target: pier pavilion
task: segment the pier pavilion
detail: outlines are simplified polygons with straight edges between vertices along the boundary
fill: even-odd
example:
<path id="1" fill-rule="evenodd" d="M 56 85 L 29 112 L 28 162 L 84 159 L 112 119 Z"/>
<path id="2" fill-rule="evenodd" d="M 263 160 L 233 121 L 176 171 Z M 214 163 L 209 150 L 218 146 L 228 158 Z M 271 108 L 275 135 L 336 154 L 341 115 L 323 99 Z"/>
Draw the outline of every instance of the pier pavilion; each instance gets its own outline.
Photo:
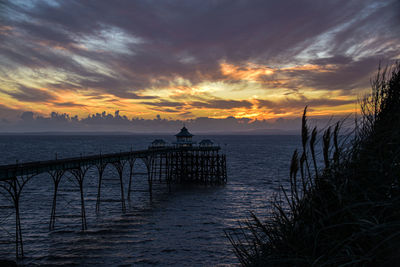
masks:
<path id="1" fill-rule="evenodd" d="M 196 143 L 192 141 L 192 138 L 194 135 L 190 133 L 186 127 L 184 126 L 180 131 L 179 133 L 175 135 L 176 137 L 176 142 L 173 143 L 178 147 L 191 147 Z"/>

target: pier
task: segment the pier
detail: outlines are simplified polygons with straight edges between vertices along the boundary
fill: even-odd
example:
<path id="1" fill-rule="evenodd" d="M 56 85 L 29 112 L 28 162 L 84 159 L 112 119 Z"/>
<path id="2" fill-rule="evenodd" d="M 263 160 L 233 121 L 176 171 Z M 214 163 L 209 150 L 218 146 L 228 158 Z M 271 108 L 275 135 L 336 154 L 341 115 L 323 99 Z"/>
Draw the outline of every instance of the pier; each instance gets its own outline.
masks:
<path id="1" fill-rule="evenodd" d="M 108 166 L 114 167 L 118 174 L 120 191 L 121 212 L 126 212 L 126 200 L 131 198 L 135 161 L 140 160 L 145 164 L 149 195 L 152 199 L 153 193 L 152 189 L 154 181 L 167 184 L 167 190 L 171 191 L 171 184 L 181 184 L 185 183 L 211 185 L 221 185 L 227 183 L 226 155 L 220 152 L 220 147 L 215 145 L 209 140 L 203 140 L 197 145 L 191 140 L 192 136 L 184 126 L 176 136 L 178 140 L 171 145 L 167 145 L 162 139 L 155 140 L 146 150 L 132 150 L 124 152 L 93 155 L 43 161 L 20 163 L 0 166 L 0 189 L 5 190 L 8 194 L 15 210 L 15 250 L 17 258 L 22 258 L 24 254 L 20 213 L 20 197 L 26 184 L 35 182 L 35 176 L 45 173 L 49 174 L 49 179 L 53 184 L 53 193 L 49 224 L 49 231 L 54 230 L 56 222 L 57 198 L 60 182 L 68 172 L 75 181 L 79 188 L 81 210 L 80 214 L 81 222 L 81 228 L 84 232 L 87 228 L 84 192 L 84 180 L 88 179 L 86 175 L 89 169 L 97 169 L 97 189 L 96 212 L 99 212 L 101 204 L 101 193 L 104 170 Z M 122 176 L 127 167 L 129 175 L 127 185 Z"/>

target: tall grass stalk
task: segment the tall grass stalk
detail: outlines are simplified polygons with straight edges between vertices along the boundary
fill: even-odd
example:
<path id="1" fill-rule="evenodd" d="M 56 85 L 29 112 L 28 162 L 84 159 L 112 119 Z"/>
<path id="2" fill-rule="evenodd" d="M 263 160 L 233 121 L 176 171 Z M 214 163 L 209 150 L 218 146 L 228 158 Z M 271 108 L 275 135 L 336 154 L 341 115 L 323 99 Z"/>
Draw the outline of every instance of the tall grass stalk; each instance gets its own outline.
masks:
<path id="1" fill-rule="evenodd" d="M 316 154 L 317 128 L 312 128 L 311 135 L 307 120 L 307 107 L 304 109 L 301 134 L 302 152 L 295 150 L 292 156 L 289 175 L 290 190 L 281 189 L 281 193 L 272 200 L 272 215 L 267 221 L 262 221 L 252 212 L 250 218 L 237 230 L 226 233 L 242 266 L 394 266 L 400 262 L 400 176 L 400 61 L 392 67 L 379 69 L 377 75 L 371 81 L 372 93 L 360 101 L 361 118 L 357 125 L 349 147 L 345 148 L 340 142 L 341 122 L 327 128 L 322 135 L 322 151 L 324 166 L 318 168 Z M 310 171 L 311 164 L 314 171 Z"/>

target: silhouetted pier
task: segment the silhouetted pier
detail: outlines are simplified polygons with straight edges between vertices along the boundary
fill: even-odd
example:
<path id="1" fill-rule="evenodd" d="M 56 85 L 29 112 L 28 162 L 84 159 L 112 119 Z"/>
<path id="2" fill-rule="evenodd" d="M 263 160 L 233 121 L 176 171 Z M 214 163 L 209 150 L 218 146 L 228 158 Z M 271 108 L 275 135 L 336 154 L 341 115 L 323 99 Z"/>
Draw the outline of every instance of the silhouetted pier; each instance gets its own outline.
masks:
<path id="1" fill-rule="evenodd" d="M 132 179 L 134 172 L 135 160 L 142 160 L 146 168 L 149 197 L 152 198 L 152 187 L 154 181 L 166 183 L 169 190 L 171 190 L 171 184 L 194 183 L 209 185 L 218 185 L 225 184 L 227 180 L 226 161 L 226 156 L 220 152 L 220 146 L 215 146 L 208 140 L 203 140 L 199 146 L 194 146 L 187 130 L 183 137 L 178 134 L 176 143 L 172 146 L 166 146 L 162 140 L 155 140 L 152 146 L 145 150 L 93 155 L 88 156 L 22 163 L 0 166 L 0 187 L 8 192 L 15 209 L 15 241 L 17 258 L 23 257 L 23 247 L 20 214 L 20 197 L 23 189 L 28 181 L 34 182 L 38 174 L 48 173 L 54 185 L 53 198 L 49 226 L 49 230 L 54 230 L 56 218 L 57 195 L 60 182 L 66 173 L 70 173 L 79 186 L 81 205 L 81 218 L 82 230 L 87 230 L 84 190 L 84 182 L 88 170 L 92 168 L 98 169 L 96 212 L 100 210 L 101 196 L 101 189 L 104 171 L 109 164 L 114 167 L 118 173 L 120 188 L 120 199 L 122 212 L 126 212 L 125 195 L 125 188 L 127 188 L 127 200 L 131 195 Z M 126 167 L 129 171 L 128 185 L 124 184 L 123 172 Z"/>

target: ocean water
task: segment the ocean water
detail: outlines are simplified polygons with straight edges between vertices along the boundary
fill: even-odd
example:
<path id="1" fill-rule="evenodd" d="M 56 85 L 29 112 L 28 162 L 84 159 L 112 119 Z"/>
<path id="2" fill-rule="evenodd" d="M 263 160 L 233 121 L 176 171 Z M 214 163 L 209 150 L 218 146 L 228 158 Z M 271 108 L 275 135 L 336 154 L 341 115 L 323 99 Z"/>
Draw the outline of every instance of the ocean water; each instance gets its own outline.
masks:
<path id="1" fill-rule="evenodd" d="M 147 179 L 144 173 L 144 164 L 138 159 L 135 164 L 131 199 L 126 201 L 127 210 L 124 214 L 121 210 L 119 182 L 115 168 L 107 166 L 103 180 L 100 213 L 96 214 L 95 209 L 98 178 L 96 168 L 90 169 L 85 178 L 85 202 L 88 228 L 86 232 L 81 232 L 79 188 L 71 175 L 66 174 L 60 183 L 57 201 L 57 216 L 54 231 L 48 231 L 53 191 L 53 183 L 48 173 L 33 177 L 24 187 L 21 198 L 21 218 L 25 257 L 20 263 L 30 265 L 93 265 L 114 266 L 119 265 L 136 266 L 229 266 L 239 264 L 223 231 L 235 228 L 253 211 L 261 217 L 266 219 L 270 207 L 269 200 L 277 191 L 281 185 L 287 187 L 290 159 L 293 151 L 301 145 L 299 136 L 195 136 L 195 142 L 207 137 L 220 145 L 227 156 L 228 183 L 223 186 L 188 186 L 174 185 L 170 194 L 165 184 L 155 182 L 153 186 L 153 197 L 151 201 L 147 189 Z M 154 138 L 163 138 L 168 141 L 174 141 L 172 136 L 111 135 L 105 136 L 95 135 L 91 136 L 61 135 L 46 136 L 34 135 L 7 136 L 3 135 L 0 139 L 0 164 L 42 160 L 130 150 L 145 149 Z M 15 259 L 15 215 L 5 191 L 0 191 L 0 258 Z M 124 177 L 125 187 L 125 196 L 127 195 L 128 173 L 127 167 Z"/>

